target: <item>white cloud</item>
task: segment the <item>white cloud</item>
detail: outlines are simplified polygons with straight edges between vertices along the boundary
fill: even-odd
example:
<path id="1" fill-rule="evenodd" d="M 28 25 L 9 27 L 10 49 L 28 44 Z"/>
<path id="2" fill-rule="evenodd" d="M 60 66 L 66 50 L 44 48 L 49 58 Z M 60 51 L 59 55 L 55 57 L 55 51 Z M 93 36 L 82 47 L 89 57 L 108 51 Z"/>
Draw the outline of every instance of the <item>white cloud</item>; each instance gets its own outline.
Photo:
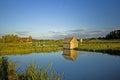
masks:
<path id="1" fill-rule="evenodd" d="M 52 33 L 52 38 L 54 39 L 58 39 L 66 37 L 70 37 L 74 36 L 78 38 L 85 38 L 98 37 L 104 37 L 111 31 L 113 30 L 111 29 L 102 29 L 100 30 L 101 29 L 97 30 L 92 31 L 94 30 L 91 30 L 87 29 L 89 30 L 85 29 L 74 29 L 76 30 L 71 30 L 60 32 L 51 31 L 50 33 Z"/>
<path id="2" fill-rule="evenodd" d="M 26 36 L 31 36 L 27 34 L 30 32 L 28 31 L 17 31 L 19 32 L 14 32 L 19 36 L 23 36 L 21 37 Z"/>

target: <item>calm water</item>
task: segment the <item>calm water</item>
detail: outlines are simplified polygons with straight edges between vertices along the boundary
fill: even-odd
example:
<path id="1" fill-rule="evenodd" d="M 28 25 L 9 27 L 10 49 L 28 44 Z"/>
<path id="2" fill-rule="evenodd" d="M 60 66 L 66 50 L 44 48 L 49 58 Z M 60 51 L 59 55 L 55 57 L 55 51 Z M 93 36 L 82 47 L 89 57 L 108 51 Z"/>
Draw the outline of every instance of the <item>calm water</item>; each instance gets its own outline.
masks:
<path id="1" fill-rule="evenodd" d="M 53 68 L 60 74 L 62 74 L 64 71 L 65 76 L 64 74 L 66 80 L 120 80 L 120 56 L 115 56 L 99 53 L 92 52 L 74 51 L 73 51 L 66 50 L 62 51 L 47 53 L 34 53 L 26 55 L 13 55 L 7 56 L 9 59 L 15 62 L 21 66 L 22 70 L 19 71 L 24 71 L 25 67 L 30 63 L 32 62 L 36 62 L 36 64 L 42 66 L 46 66 L 51 63 L 53 64 Z"/>

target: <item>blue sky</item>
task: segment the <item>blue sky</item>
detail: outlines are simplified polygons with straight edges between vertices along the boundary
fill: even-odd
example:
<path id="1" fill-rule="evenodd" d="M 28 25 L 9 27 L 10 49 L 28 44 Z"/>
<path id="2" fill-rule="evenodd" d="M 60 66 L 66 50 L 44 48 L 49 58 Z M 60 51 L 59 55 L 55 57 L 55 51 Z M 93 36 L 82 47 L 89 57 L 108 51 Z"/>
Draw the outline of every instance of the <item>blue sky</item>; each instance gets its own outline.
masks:
<path id="1" fill-rule="evenodd" d="M 109 32 L 113 30 L 120 29 L 120 0 L 0 0 L 0 36 L 7 34 L 16 34 L 22 37 L 29 36 L 30 34 L 33 38 L 38 39 L 58 39 L 66 37 L 75 36 L 78 38 L 82 37 L 84 38 L 91 37 L 95 37 L 104 36 Z"/>

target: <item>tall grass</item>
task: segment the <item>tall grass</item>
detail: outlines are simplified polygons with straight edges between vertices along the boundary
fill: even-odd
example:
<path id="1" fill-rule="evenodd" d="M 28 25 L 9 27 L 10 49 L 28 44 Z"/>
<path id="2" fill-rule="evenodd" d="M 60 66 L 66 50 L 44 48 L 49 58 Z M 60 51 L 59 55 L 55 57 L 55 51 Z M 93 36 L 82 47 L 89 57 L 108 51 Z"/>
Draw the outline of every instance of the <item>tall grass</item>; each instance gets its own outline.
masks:
<path id="1" fill-rule="evenodd" d="M 51 69 L 52 65 L 51 64 L 49 65 L 44 69 L 40 68 L 42 67 L 37 67 L 35 63 L 31 63 L 27 68 L 27 70 L 21 74 L 19 74 L 19 78 L 23 80 L 60 80 L 60 78 L 58 74 L 53 70 Z"/>
<path id="2" fill-rule="evenodd" d="M 8 61 L 8 59 L 4 57 L 3 57 L 1 58 L 0 59 L 0 74 L 1 72 L 0 76 L 0 80 L 61 80 L 60 76 L 59 75 L 56 71 L 52 69 L 52 64 L 50 64 L 44 69 L 39 66 L 35 66 L 37 65 L 34 63 L 32 63 L 28 66 L 27 67 L 26 71 L 25 71 L 21 73 L 17 73 L 17 65 L 14 63 L 10 61 Z"/>

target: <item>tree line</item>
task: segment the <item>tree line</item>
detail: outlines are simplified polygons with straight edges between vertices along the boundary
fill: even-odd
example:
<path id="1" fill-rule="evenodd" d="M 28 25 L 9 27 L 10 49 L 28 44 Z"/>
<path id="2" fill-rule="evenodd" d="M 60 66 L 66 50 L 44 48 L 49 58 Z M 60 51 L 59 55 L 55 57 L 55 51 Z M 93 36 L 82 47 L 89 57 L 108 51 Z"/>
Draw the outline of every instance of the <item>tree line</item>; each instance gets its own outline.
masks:
<path id="1" fill-rule="evenodd" d="M 0 38 L 0 42 L 3 43 L 16 43 L 20 42 L 22 38 L 17 35 L 12 34 L 8 34 L 8 35 L 3 36 Z M 26 38 L 30 39 L 28 40 L 31 41 L 32 41 L 32 37 L 30 36 Z"/>
<path id="2" fill-rule="evenodd" d="M 111 32 L 107 34 L 105 38 L 108 39 L 120 39 L 120 30 L 113 30 L 115 31 L 111 31 Z"/>

